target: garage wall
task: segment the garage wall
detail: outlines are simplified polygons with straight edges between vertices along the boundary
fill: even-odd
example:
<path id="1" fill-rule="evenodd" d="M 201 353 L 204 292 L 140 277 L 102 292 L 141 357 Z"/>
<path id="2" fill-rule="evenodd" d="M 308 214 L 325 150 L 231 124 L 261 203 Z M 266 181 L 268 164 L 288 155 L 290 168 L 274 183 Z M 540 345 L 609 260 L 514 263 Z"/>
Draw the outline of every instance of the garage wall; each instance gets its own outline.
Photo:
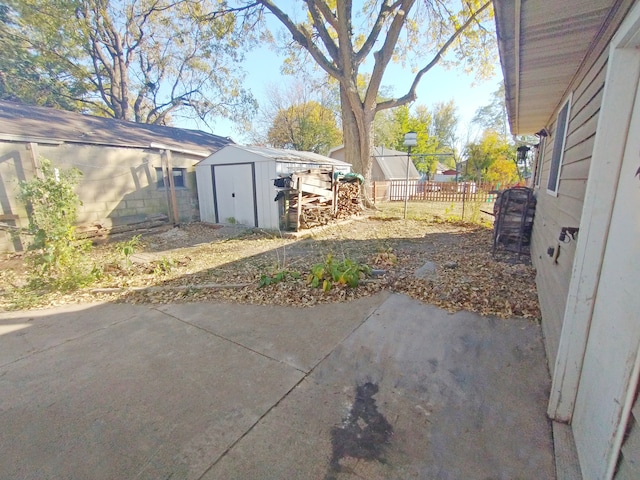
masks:
<path id="1" fill-rule="evenodd" d="M 161 152 L 143 149 L 72 144 L 52 145 L 39 144 L 37 148 L 39 157 L 51 160 L 60 169 L 77 168 L 83 173 L 77 192 L 83 204 L 79 210 L 78 225 L 99 224 L 107 228 L 143 220 L 148 215 L 169 213 L 166 189 L 157 187 L 156 167 L 162 167 Z M 31 153 L 26 144 L 18 142 L 5 142 L 0 144 L 0 214 L 17 214 L 20 218 L 17 226 L 26 227 L 28 223 L 25 209 L 17 199 L 19 181 L 32 179 L 35 175 Z M 176 189 L 180 222 L 199 221 L 199 215 L 194 165 L 198 158 L 177 153 L 172 153 L 172 167 L 186 169 L 185 187 Z M 5 232 L 0 237 L 0 251 L 14 251 L 17 246 Z"/>
<path id="2" fill-rule="evenodd" d="M 549 367 L 553 375 L 573 266 L 576 244 L 575 240 L 564 243 L 559 241 L 561 227 L 579 227 L 582 213 L 585 193 L 604 88 L 610 41 L 633 1 L 625 0 L 603 36 L 594 47 L 591 55 L 586 59 L 572 84 L 568 86 L 566 99 L 571 93 L 571 104 L 557 197 L 546 192 L 555 137 L 557 109 L 545 127 L 550 133 L 544 151 L 539 160 L 541 170 L 539 185 L 536 189 L 537 205 L 532 237 L 532 261 L 537 271 L 536 279 L 542 315 L 542 324 Z M 548 248 L 557 249 L 559 245 L 560 251 L 556 264 L 547 253 Z"/>
<path id="3" fill-rule="evenodd" d="M 557 197 L 548 193 L 547 188 L 556 130 L 555 122 L 546 128 L 552 134 L 547 138 L 542 158 L 540 184 L 536 190 L 537 206 L 532 239 L 532 259 L 537 271 L 537 284 L 543 320 L 543 328 L 551 373 L 555 365 L 575 253 L 576 241 L 560 242 L 559 237 L 562 227 L 579 227 L 587 180 L 604 86 L 607 56 L 606 52 L 598 58 L 585 78 L 573 91 L 563 159 L 561 164 L 560 179 Z M 546 253 L 549 248 L 560 249 L 556 262 Z"/>

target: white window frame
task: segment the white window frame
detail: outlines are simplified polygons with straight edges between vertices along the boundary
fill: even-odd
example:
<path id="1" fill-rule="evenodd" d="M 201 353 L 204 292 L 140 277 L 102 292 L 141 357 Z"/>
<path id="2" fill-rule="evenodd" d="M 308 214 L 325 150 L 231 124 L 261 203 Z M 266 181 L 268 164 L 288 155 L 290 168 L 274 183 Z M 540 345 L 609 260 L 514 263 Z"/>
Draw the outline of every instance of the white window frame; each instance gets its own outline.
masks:
<path id="1" fill-rule="evenodd" d="M 547 136 L 541 136 L 540 138 L 536 161 L 536 166 L 534 180 L 534 185 L 536 189 L 539 189 L 541 181 L 543 165 L 544 165 L 544 158 L 547 142 Z"/>
<path id="2" fill-rule="evenodd" d="M 549 175 L 547 183 L 547 193 L 553 196 L 558 196 L 558 189 L 560 181 L 563 160 L 571 110 L 571 101 L 572 95 L 570 94 L 567 99 L 563 102 L 562 106 L 558 112 L 556 119 L 553 150 L 549 171 Z M 566 115 L 563 123 L 561 120 L 561 115 L 566 107 Z M 554 172 L 554 164 L 556 164 L 555 179 L 551 178 Z"/>
<path id="3" fill-rule="evenodd" d="M 180 178 L 182 185 L 175 185 L 175 189 L 183 189 L 187 188 L 186 180 L 187 172 L 187 168 L 176 167 L 172 167 L 172 173 L 175 183 L 176 178 Z M 164 173 L 162 167 L 155 167 L 157 179 L 156 182 L 156 188 L 159 190 L 163 190 L 167 187 L 164 184 Z"/>

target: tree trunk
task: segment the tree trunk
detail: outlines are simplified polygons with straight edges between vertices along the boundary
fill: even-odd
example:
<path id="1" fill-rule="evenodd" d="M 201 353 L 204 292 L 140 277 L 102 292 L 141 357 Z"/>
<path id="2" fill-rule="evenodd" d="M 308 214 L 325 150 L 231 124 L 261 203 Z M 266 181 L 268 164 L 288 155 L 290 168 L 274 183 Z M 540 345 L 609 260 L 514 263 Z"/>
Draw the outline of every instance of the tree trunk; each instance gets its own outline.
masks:
<path id="1" fill-rule="evenodd" d="M 373 121 L 376 111 L 367 112 L 362 102 L 350 101 L 348 94 L 341 85 L 340 91 L 343 134 L 346 161 L 352 164 L 352 171 L 359 173 L 364 176 L 363 203 L 368 208 L 374 208 L 372 198 L 372 162 L 373 146 L 371 142 L 373 130 Z M 353 108 L 354 103 L 358 104 Z"/>

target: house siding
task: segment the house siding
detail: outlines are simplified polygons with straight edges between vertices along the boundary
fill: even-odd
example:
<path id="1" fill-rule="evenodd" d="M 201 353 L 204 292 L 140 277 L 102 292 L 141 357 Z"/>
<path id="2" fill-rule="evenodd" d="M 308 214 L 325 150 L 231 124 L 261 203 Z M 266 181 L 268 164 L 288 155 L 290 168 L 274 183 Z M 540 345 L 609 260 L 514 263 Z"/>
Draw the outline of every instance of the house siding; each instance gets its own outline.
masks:
<path id="1" fill-rule="evenodd" d="M 580 223 L 584 198 L 604 86 L 608 53 L 605 48 L 593 61 L 581 80 L 572 85 L 570 112 L 557 196 L 550 195 L 546 189 L 553 152 L 553 141 L 556 129 L 556 111 L 547 129 L 551 134 L 541 160 L 541 179 L 536 194 L 538 202 L 532 237 L 532 261 L 537 271 L 536 279 L 542 315 L 542 325 L 550 371 L 554 369 L 558 348 L 575 253 L 576 241 L 562 242 L 558 239 L 562 227 L 578 227 Z M 550 249 L 561 249 L 556 261 L 546 253 Z"/>
<path id="2" fill-rule="evenodd" d="M 37 147 L 38 156 L 52 161 L 57 168 L 64 169 L 75 167 L 83 173 L 76 191 L 82 203 L 77 222 L 80 226 L 98 224 L 106 228 L 142 220 L 149 215 L 169 213 L 166 189 L 157 187 L 156 168 L 162 166 L 161 152 L 154 150 L 73 144 L 49 145 L 40 143 Z M 7 160 L 0 162 L 0 214 L 19 215 L 16 227 L 28 227 L 28 222 L 25 208 L 16 198 L 19 188 L 19 182 L 34 178 L 35 174 L 31 152 L 25 143 L 17 142 L 0 143 L 0 158 Z M 194 221 L 199 219 L 195 174 L 193 165 L 200 158 L 178 153 L 172 153 L 172 167 L 186 169 L 185 188 L 175 188 L 180 222 Z M 19 248 L 11 238 L 7 231 L 0 238 L 0 251 L 11 251 Z"/>

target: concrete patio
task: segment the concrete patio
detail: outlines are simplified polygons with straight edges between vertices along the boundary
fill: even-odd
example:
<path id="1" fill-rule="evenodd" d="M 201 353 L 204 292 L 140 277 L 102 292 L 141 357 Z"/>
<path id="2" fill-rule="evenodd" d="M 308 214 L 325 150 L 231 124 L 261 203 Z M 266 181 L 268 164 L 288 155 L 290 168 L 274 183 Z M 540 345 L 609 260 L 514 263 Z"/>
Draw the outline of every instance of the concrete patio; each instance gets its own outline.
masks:
<path id="1" fill-rule="evenodd" d="M 556 479 L 551 425 L 545 414 L 550 382 L 538 324 L 523 319 L 500 320 L 465 312 L 453 314 L 397 294 L 384 294 L 344 304 L 329 304 L 307 309 L 227 304 L 180 304 L 156 307 L 119 304 L 99 304 L 64 307 L 52 310 L 0 314 L 0 477 L 10 479 L 490 479 Z"/>

